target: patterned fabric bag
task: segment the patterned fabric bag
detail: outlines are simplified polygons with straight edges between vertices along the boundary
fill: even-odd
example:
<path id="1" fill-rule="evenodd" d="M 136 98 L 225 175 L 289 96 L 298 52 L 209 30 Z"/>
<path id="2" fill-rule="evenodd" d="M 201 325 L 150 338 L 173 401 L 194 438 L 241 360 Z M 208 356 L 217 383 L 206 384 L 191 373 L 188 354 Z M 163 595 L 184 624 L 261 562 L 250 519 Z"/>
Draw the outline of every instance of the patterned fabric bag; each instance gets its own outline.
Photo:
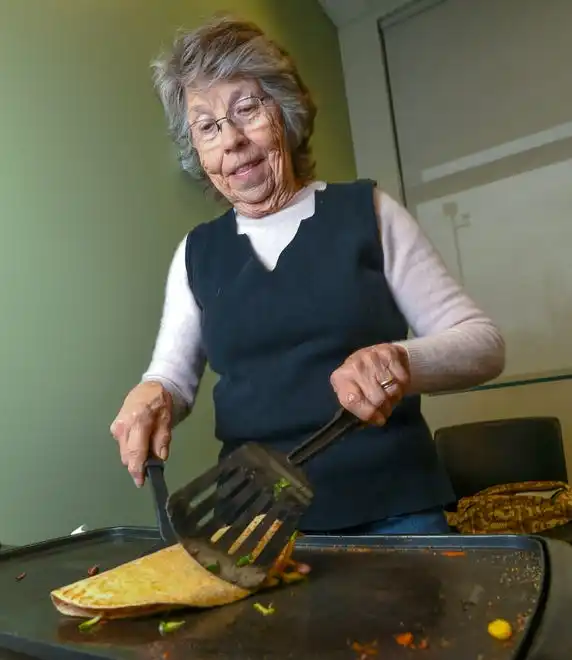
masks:
<path id="1" fill-rule="evenodd" d="M 460 533 L 469 534 L 537 534 L 572 521 L 572 488 L 564 482 L 552 481 L 531 481 L 495 486 L 481 491 L 475 495 L 460 499 L 456 513 L 447 513 L 448 524 Z"/>

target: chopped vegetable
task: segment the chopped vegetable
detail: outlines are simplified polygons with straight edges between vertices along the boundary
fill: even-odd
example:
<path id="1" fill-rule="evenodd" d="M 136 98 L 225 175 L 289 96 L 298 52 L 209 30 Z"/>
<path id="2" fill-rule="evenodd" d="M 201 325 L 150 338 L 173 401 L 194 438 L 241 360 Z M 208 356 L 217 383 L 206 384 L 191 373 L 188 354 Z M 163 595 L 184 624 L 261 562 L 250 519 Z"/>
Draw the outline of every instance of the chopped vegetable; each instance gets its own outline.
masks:
<path id="1" fill-rule="evenodd" d="M 26 576 L 26 572 L 23 572 L 16 576 L 16 581 L 20 581 L 24 579 Z"/>
<path id="2" fill-rule="evenodd" d="M 252 563 L 253 562 L 253 558 L 251 554 L 248 555 L 244 556 L 243 556 L 238 559 L 236 563 L 237 568 L 238 567 L 243 567 L 248 565 Z"/>
<path id="3" fill-rule="evenodd" d="M 394 636 L 395 640 L 398 645 L 405 647 L 411 647 L 413 643 L 413 638 L 414 640 L 413 634 L 409 632 L 404 632 L 406 633 L 401 633 Z"/>
<path id="4" fill-rule="evenodd" d="M 303 575 L 307 575 L 311 572 L 311 568 L 308 564 L 302 563 L 297 562 L 291 559 L 289 559 L 286 564 L 287 567 L 291 567 L 293 571 L 294 571 Z"/>
<path id="5" fill-rule="evenodd" d="M 89 577 L 91 577 L 99 573 L 99 569 L 100 570 L 98 565 L 94 565 L 90 567 L 87 572 Z"/>
<path id="6" fill-rule="evenodd" d="M 159 632 L 163 635 L 171 633 L 176 631 L 182 627 L 185 623 L 185 621 L 173 621 L 169 622 L 161 622 L 159 625 Z"/>
<path id="7" fill-rule="evenodd" d="M 363 644 L 354 641 L 351 645 L 351 649 L 360 655 L 359 656 L 360 660 L 365 660 L 370 657 L 374 656 L 378 654 L 377 641 L 374 642 Z"/>
<path id="8" fill-rule="evenodd" d="M 100 623 L 103 617 L 100 615 L 85 621 L 79 624 L 78 628 L 80 632 L 84 632 L 88 631 L 92 629 Z"/>
<path id="9" fill-rule="evenodd" d="M 488 624 L 488 633 L 496 639 L 503 641 L 509 640 L 512 636 L 513 633 L 511 624 L 507 621 L 502 619 L 497 619 Z"/>
<path id="10" fill-rule="evenodd" d="M 210 572 L 218 575 L 220 572 L 220 566 L 219 562 L 215 562 L 211 564 L 206 566 L 205 568 Z"/>
<path id="11" fill-rule="evenodd" d="M 425 650 L 429 648 L 429 640 L 425 638 L 420 639 L 416 644 L 414 635 L 410 632 L 404 632 L 406 633 L 401 633 L 394 636 L 395 641 L 401 646 L 412 649 Z"/>
<path id="12" fill-rule="evenodd" d="M 272 604 L 271 604 L 267 607 L 266 607 L 261 604 L 257 602 L 253 604 L 254 609 L 264 616 L 268 616 L 274 614 L 275 610 Z"/>
<path id="13" fill-rule="evenodd" d="M 284 583 L 289 584 L 298 582 L 306 579 L 306 575 L 304 575 L 296 571 L 291 571 L 280 574 L 280 578 Z"/>
<path id="14" fill-rule="evenodd" d="M 277 498 L 284 489 L 290 487 L 290 483 L 287 479 L 283 478 L 281 478 L 275 483 L 273 487 L 274 493 L 274 497 Z"/>
<path id="15" fill-rule="evenodd" d="M 463 551 L 445 551 L 440 554 L 445 557 L 461 557 L 466 555 L 467 554 Z"/>

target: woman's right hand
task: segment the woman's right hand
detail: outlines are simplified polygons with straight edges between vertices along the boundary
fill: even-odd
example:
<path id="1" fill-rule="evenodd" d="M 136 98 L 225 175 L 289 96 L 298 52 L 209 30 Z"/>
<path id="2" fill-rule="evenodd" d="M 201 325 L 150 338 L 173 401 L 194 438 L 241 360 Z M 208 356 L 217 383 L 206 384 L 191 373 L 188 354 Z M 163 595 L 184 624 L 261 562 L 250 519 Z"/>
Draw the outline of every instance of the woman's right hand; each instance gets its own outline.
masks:
<path id="1" fill-rule="evenodd" d="M 144 465 L 150 453 L 164 460 L 168 457 L 171 435 L 173 402 L 170 394 L 161 383 L 154 381 L 147 381 L 137 385 L 128 394 L 117 416 L 111 425 L 110 430 L 118 444 L 122 462 L 128 469 L 137 487 L 141 487 L 145 481 Z"/>

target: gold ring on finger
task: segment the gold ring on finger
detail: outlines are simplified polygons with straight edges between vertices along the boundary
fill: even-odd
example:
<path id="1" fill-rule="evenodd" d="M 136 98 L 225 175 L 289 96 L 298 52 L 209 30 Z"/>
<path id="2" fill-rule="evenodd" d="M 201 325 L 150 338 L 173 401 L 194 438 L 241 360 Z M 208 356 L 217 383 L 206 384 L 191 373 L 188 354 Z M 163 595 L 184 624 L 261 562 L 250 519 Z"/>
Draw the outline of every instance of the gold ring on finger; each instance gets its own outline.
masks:
<path id="1" fill-rule="evenodd" d="M 380 382 L 380 385 L 382 389 L 386 390 L 393 386 L 395 384 L 395 380 L 392 378 L 388 378 Z"/>

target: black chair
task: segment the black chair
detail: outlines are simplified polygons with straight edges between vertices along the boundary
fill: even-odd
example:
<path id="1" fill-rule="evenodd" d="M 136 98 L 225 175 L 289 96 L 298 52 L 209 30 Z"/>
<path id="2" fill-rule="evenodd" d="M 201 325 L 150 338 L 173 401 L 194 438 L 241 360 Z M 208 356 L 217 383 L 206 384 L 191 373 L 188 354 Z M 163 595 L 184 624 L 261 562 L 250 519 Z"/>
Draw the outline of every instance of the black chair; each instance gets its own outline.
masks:
<path id="1" fill-rule="evenodd" d="M 438 452 L 449 475 L 457 500 L 495 485 L 526 481 L 560 481 L 568 483 L 568 477 L 560 421 L 555 417 L 523 417 L 470 423 L 441 428 L 436 431 L 434 436 Z M 555 536 L 572 542 L 572 523 L 546 533 L 547 536 Z M 456 508 L 455 504 L 447 508 L 452 511 Z"/>
<path id="2" fill-rule="evenodd" d="M 471 423 L 441 428 L 434 433 L 437 450 L 449 474 L 457 499 L 473 495 L 479 491 L 498 484 L 539 480 L 568 482 L 568 477 L 560 421 L 555 417 L 524 417 Z"/>

